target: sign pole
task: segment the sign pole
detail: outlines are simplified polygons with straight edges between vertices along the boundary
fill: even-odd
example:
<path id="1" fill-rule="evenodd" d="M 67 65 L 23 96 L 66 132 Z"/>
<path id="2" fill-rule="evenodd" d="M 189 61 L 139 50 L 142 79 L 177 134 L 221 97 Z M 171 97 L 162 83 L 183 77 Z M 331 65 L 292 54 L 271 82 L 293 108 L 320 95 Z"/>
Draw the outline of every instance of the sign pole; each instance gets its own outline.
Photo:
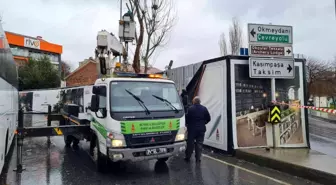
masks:
<path id="1" fill-rule="evenodd" d="M 276 101 L 276 97 L 275 82 L 275 78 L 271 78 L 271 90 L 272 102 L 275 102 Z M 273 144 L 273 148 L 277 147 L 276 146 L 275 130 L 275 127 L 273 123 L 272 126 L 272 132 Z"/>

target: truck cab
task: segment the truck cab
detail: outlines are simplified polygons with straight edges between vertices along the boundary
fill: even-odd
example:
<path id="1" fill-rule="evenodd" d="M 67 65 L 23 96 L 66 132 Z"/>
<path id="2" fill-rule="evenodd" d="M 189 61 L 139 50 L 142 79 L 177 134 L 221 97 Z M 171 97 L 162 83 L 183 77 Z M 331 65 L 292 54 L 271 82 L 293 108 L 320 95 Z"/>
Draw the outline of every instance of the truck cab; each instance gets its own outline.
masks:
<path id="1" fill-rule="evenodd" d="M 137 161 L 155 159 L 166 161 L 169 157 L 185 151 L 186 147 L 185 137 L 186 139 L 185 115 L 184 108 L 173 81 L 165 79 L 160 75 L 146 74 L 138 74 L 119 72 L 115 72 L 114 77 L 110 78 L 101 78 L 96 81 L 92 89 L 91 105 L 90 109 L 92 118 L 90 124 L 92 134 L 90 148 L 90 152 L 97 165 L 98 170 L 100 171 L 107 167 L 107 160 L 118 161 Z"/>

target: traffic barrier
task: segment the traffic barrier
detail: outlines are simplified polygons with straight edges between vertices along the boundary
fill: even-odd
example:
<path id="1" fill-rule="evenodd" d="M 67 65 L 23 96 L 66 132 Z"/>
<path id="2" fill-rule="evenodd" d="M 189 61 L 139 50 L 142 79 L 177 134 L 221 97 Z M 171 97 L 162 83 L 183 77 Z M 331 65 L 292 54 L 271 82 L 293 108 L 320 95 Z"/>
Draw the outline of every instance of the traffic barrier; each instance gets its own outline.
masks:
<path id="1" fill-rule="evenodd" d="M 303 108 L 315 110 L 324 112 L 334 114 L 336 114 L 336 110 L 334 109 L 321 108 L 312 106 L 308 106 L 295 104 L 290 104 L 282 102 L 271 101 L 273 102 L 271 103 L 283 105 L 293 106 L 299 108 Z"/>

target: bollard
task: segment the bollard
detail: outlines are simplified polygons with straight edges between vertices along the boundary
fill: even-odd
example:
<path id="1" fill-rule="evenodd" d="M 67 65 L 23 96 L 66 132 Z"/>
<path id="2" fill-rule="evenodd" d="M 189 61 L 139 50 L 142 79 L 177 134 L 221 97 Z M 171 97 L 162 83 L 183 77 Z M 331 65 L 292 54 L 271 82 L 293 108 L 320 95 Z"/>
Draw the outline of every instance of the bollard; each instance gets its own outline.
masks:
<path id="1" fill-rule="evenodd" d="M 16 160 L 17 164 L 17 168 L 13 170 L 16 171 L 18 173 L 20 173 L 25 170 L 25 169 L 22 164 L 22 153 L 23 141 L 24 137 L 21 132 L 17 132 L 16 140 L 17 154 L 17 158 Z M 18 128 L 21 129 L 23 128 L 23 113 L 22 109 L 19 109 L 18 116 Z"/>

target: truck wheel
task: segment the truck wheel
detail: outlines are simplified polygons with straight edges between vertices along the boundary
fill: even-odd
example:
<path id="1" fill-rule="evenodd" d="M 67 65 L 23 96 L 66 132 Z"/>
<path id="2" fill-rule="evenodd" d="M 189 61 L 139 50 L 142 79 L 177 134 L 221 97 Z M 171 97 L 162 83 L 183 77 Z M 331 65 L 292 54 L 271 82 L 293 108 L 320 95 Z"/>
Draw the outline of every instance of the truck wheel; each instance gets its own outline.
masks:
<path id="1" fill-rule="evenodd" d="M 80 141 L 78 139 L 74 138 L 73 141 L 73 146 L 78 146 L 78 145 Z"/>
<path id="2" fill-rule="evenodd" d="M 78 145 L 80 141 L 74 137 L 73 138 L 73 148 L 75 149 L 79 149 L 79 145 Z"/>
<path id="3" fill-rule="evenodd" d="M 107 163 L 108 161 L 106 157 L 102 154 L 101 153 L 99 149 L 99 142 L 97 137 L 96 136 L 94 140 L 91 140 L 91 142 L 95 142 L 95 145 L 93 149 L 93 158 L 96 165 L 96 168 L 98 172 L 102 172 L 103 173 L 107 172 L 107 165 L 108 165 Z"/>
<path id="4" fill-rule="evenodd" d="M 158 161 L 161 162 L 166 162 L 169 158 L 170 157 L 166 157 L 164 158 L 159 158 Z"/>
<path id="5" fill-rule="evenodd" d="M 72 136 L 66 135 L 64 135 L 64 139 L 66 147 L 70 147 L 72 142 Z"/>

